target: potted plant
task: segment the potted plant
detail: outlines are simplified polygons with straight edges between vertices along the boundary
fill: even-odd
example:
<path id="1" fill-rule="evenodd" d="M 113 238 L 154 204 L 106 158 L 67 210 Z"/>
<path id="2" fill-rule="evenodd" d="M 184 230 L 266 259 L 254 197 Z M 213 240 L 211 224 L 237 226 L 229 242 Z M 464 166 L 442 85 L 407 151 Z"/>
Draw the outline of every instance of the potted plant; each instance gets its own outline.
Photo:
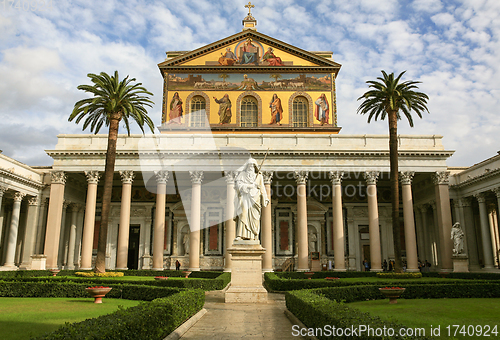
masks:
<path id="1" fill-rule="evenodd" d="M 165 276 L 155 276 L 154 279 L 157 280 L 166 280 L 169 278 Z"/>
<path id="2" fill-rule="evenodd" d="M 184 271 L 181 273 L 185 275 L 185 278 L 188 278 L 191 273 L 191 271 Z"/>
<path id="3" fill-rule="evenodd" d="M 102 303 L 102 298 L 113 288 L 109 287 L 97 286 L 95 287 L 90 287 L 86 288 L 86 290 L 94 299 L 95 297 L 94 303 Z"/>
<path id="4" fill-rule="evenodd" d="M 54 269 L 50 269 L 50 272 L 53 274 L 51 275 L 55 277 L 60 271 L 60 270 L 56 268 Z"/>
<path id="5" fill-rule="evenodd" d="M 314 274 L 314 272 L 304 272 L 304 275 L 309 279 L 311 279 Z"/>
<path id="6" fill-rule="evenodd" d="M 405 288 L 395 287 L 386 287 L 382 288 L 379 288 L 379 290 L 385 297 L 389 298 L 389 303 L 392 304 L 396 304 L 398 299 L 405 290 Z"/>

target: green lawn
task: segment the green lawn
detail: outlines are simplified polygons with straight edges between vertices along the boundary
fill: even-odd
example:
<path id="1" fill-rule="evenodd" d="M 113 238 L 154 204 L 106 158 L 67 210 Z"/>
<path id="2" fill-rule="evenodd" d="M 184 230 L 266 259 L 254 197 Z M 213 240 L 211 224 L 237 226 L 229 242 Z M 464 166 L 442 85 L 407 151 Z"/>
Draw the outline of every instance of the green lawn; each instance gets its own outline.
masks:
<path id="1" fill-rule="evenodd" d="M 434 329 L 439 326 L 441 333 L 441 337 L 448 335 L 448 325 L 452 337 L 456 329 L 453 325 L 460 325 L 454 338 L 461 339 L 498 339 L 500 335 L 500 298 L 482 299 L 472 299 L 398 299 L 397 304 L 389 305 L 388 299 L 357 302 L 349 303 L 348 306 L 353 307 L 365 312 L 378 316 L 383 319 L 394 321 L 407 327 L 417 328 L 425 328 L 425 334 L 429 336 L 431 327 Z M 460 334 L 460 330 L 467 332 L 471 335 L 477 335 L 482 325 L 483 333 L 486 325 L 490 325 L 492 332 L 496 326 L 497 335 L 490 332 L 490 336 L 472 336 Z M 471 325 L 478 329 L 467 328 Z"/>
<path id="2" fill-rule="evenodd" d="M 16 298 L 0 297 L 0 339 L 4 340 L 25 339 L 29 339 L 33 337 L 40 336 L 47 332 L 52 332 L 67 322 L 72 323 L 77 322 L 111 313 L 118 310 L 118 306 L 122 306 L 126 308 L 138 305 L 141 301 L 136 301 L 120 299 L 108 299 L 104 298 L 102 304 L 94 304 L 92 298 Z"/>

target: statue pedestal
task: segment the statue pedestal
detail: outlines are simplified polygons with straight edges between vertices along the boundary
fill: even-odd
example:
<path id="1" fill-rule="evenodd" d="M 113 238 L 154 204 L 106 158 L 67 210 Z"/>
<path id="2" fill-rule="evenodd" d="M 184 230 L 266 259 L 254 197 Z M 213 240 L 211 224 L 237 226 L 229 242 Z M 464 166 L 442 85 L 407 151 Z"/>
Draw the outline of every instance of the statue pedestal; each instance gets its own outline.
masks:
<path id="1" fill-rule="evenodd" d="M 235 241 L 232 247 L 227 249 L 231 256 L 232 261 L 231 280 L 230 286 L 225 295 L 225 303 L 267 303 L 267 292 L 262 283 L 262 256 L 265 252 L 265 250 L 258 241 Z"/>
<path id="2" fill-rule="evenodd" d="M 466 255 L 453 255 L 452 259 L 453 261 L 453 272 L 469 272 L 468 265 L 468 256 Z"/>

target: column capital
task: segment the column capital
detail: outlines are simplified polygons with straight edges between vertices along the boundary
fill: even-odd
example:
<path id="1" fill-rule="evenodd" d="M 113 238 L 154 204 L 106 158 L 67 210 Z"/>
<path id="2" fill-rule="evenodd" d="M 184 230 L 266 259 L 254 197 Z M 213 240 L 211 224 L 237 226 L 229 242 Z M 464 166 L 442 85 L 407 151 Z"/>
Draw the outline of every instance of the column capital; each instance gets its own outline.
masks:
<path id="1" fill-rule="evenodd" d="M 364 174 L 364 178 L 366 181 L 368 185 L 376 185 L 378 178 L 378 177 L 380 174 L 380 172 L 378 171 L 365 171 Z"/>
<path id="2" fill-rule="evenodd" d="M 225 179 L 227 184 L 234 184 L 235 179 L 237 175 L 237 172 L 235 171 L 224 171 L 224 173 Z"/>
<path id="3" fill-rule="evenodd" d="M 427 205 L 429 204 L 422 204 L 417 206 L 416 207 L 416 208 L 419 212 L 424 213 L 426 213 L 429 206 Z"/>
<path id="4" fill-rule="evenodd" d="M 272 171 L 262 171 L 263 178 L 264 180 L 264 184 L 271 184 L 274 172 Z"/>
<path id="5" fill-rule="evenodd" d="M 298 185 L 301 184 L 306 184 L 308 177 L 308 171 L 294 171 L 294 177 Z"/>
<path id="6" fill-rule="evenodd" d="M 100 175 L 99 171 L 93 170 L 91 171 L 84 171 L 84 173 L 87 178 L 88 184 L 97 184 L 99 180 L 100 176 Z"/>
<path id="7" fill-rule="evenodd" d="M 470 207 L 472 203 L 472 198 L 470 197 L 463 197 L 458 199 L 458 203 L 459 203 L 461 207 Z"/>
<path id="8" fill-rule="evenodd" d="M 31 196 L 28 198 L 28 202 L 29 206 L 34 206 L 38 205 L 38 196 Z"/>
<path id="9" fill-rule="evenodd" d="M 402 185 L 411 185 L 415 172 L 411 171 L 403 171 L 399 173 L 399 175 L 400 181 Z"/>
<path id="10" fill-rule="evenodd" d="M 478 202 L 479 203 L 485 203 L 486 201 L 486 199 L 483 193 L 476 193 L 478 194 L 474 194 L 474 196 Z"/>
<path id="11" fill-rule="evenodd" d="M 496 195 L 497 198 L 500 199 L 500 187 L 495 187 L 497 188 L 493 188 L 492 190 Z"/>
<path id="12" fill-rule="evenodd" d="M 52 171 L 51 174 L 51 180 L 52 184 L 63 184 L 63 186 L 66 182 L 67 177 L 64 172 L 65 171 Z"/>
<path id="13" fill-rule="evenodd" d="M 7 186 L 3 185 L 0 184 L 0 196 L 1 198 L 8 189 Z"/>
<path id="14" fill-rule="evenodd" d="M 437 209 L 437 205 L 435 200 L 432 200 L 428 202 L 429 206 L 435 211 Z"/>
<path id="15" fill-rule="evenodd" d="M 19 192 L 15 192 L 14 197 L 14 202 L 21 202 L 22 200 L 26 195 L 25 193 Z"/>
<path id="16" fill-rule="evenodd" d="M 448 185 L 449 183 L 449 178 L 450 172 L 448 171 L 443 171 L 439 172 L 437 171 L 433 174 L 432 178 L 435 185 Z"/>
<path id="17" fill-rule="evenodd" d="M 119 173 L 121 177 L 122 184 L 132 184 L 133 181 L 135 177 L 134 171 L 130 170 L 126 170 L 122 171 L 119 171 Z"/>
<path id="18" fill-rule="evenodd" d="M 344 176 L 344 172 L 336 171 L 329 171 L 329 177 L 333 185 L 340 185 L 343 177 Z"/>
<path id="19" fill-rule="evenodd" d="M 201 184 L 204 176 L 203 171 L 197 170 L 193 171 L 189 171 L 190 176 L 191 178 L 192 184 Z"/>
<path id="20" fill-rule="evenodd" d="M 73 203 L 67 200 L 63 200 L 63 208 L 64 210 L 68 208 L 68 207 Z"/>
<path id="21" fill-rule="evenodd" d="M 156 178 L 157 184 L 166 184 L 168 180 L 169 176 L 169 172 L 164 170 L 160 170 L 162 171 L 155 171 L 154 173 Z"/>

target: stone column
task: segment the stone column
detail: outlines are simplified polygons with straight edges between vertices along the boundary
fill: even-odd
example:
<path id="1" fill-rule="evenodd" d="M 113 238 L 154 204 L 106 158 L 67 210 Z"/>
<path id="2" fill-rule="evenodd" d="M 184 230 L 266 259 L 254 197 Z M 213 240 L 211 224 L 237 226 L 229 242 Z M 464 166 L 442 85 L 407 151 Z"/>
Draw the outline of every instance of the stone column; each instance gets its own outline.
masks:
<path id="1" fill-rule="evenodd" d="M 476 231 L 474 225 L 474 219 L 472 205 L 472 197 L 463 197 L 458 200 L 461 218 L 459 222 L 462 224 L 462 227 L 465 234 L 465 238 L 466 252 L 468 256 L 469 260 L 469 267 L 470 271 L 479 271 L 480 269 L 478 253 L 478 248 L 476 235 Z"/>
<path id="2" fill-rule="evenodd" d="M 67 257 L 68 249 L 68 231 L 66 228 L 66 223 L 67 209 L 71 203 L 65 200 L 63 202 L 63 208 L 61 222 L 61 229 L 59 247 L 58 263 L 59 263 L 61 268 L 65 269 Z"/>
<path id="3" fill-rule="evenodd" d="M 200 243 L 201 215 L 201 185 L 203 178 L 203 171 L 188 171 L 191 177 L 192 185 L 192 195 L 191 210 L 190 231 L 189 268 L 189 271 L 199 271 Z"/>
<path id="4" fill-rule="evenodd" d="M 234 182 L 236 175 L 236 171 L 226 171 L 224 172 L 227 185 L 226 211 L 225 222 L 225 244 L 224 255 L 225 259 L 224 268 L 224 272 L 231 272 L 232 264 L 231 255 L 227 249 L 232 247 L 235 236 L 234 206 L 235 194 L 234 186 Z"/>
<path id="5" fill-rule="evenodd" d="M 23 245 L 22 263 L 20 266 L 21 269 L 25 269 L 27 270 L 31 269 L 31 255 L 35 255 L 35 249 L 37 228 L 39 211 L 39 201 L 38 196 L 31 196 L 28 200 L 28 209 L 26 225 L 25 234 Z"/>
<path id="6" fill-rule="evenodd" d="M 66 176 L 63 171 L 55 171 L 51 173 L 51 179 L 50 196 L 47 221 L 45 240 L 44 253 L 47 257 L 46 262 L 46 269 L 58 269 L 58 254 L 60 235 L 63 206 L 65 184 L 66 180 Z"/>
<path id="7" fill-rule="evenodd" d="M 47 216 L 48 210 L 47 212 L 48 202 L 48 198 L 42 196 L 39 206 L 39 211 L 37 231 L 36 240 L 36 245 L 35 254 L 43 254 L 45 238 L 46 228 Z"/>
<path id="8" fill-rule="evenodd" d="M 81 256 L 83 229 L 84 214 L 85 210 L 84 206 L 79 204 L 78 207 L 77 227 L 76 232 L 75 246 L 74 257 L 74 265 L 75 269 L 79 269 L 81 266 Z"/>
<path id="9" fill-rule="evenodd" d="M 165 215 L 166 193 L 166 186 L 168 179 L 169 175 L 168 171 L 156 171 L 155 174 L 157 182 L 157 186 L 156 203 L 154 227 L 153 246 L 153 270 L 163 270 L 163 254 L 164 246 L 165 224 Z"/>
<path id="10" fill-rule="evenodd" d="M 427 217 L 427 213 L 429 205 L 428 204 L 424 204 L 419 207 L 418 211 L 420 212 L 420 219 L 422 227 L 421 229 L 423 233 L 423 241 L 424 247 L 421 256 L 425 257 L 420 260 L 425 263 L 425 260 L 429 261 L 429 263 L 432 263 L 432 246 L 431 231 L 428 224 Z"/>
<path id="11" fill-rule="evenodd" d="M 402 189 L 403 214 L 404 216 L 404 227 L 406 251 L 407 267 L 407 271 L 411 272 L 415 272 L 419 271 L 418 264 L 416 237 L 413 205 L 411 183 L 415 172 L 407 172 L 400 172 L 400 178 Z"/>
<path id="12" fill-rule="evenodd" d="M 497 232 L 500 232 L 499 227 L 500 209 L 500 187 L 498 187 L 491 190 L 495 193 L 497 200 L 497 207 L 496 224 Z M 499 245 L 500 247 L 500 242 Z M 500 267 L 500 264 L 499 265 Z"/>
<path id="13" fill-rule="evenodd" d="M 262 245 L 265 249 L 262 259 L 262 272 L 272 272 L 273 270 L 272 255 L 273 257 L 272 236 L 272 219 L 271 196 L 271 184 L 273 176 L 273 171 L 262 171 L 264 183 L 269 201 L 269 204 L 265 207 L 262 208 Z"/>
<path id="14" fill-rule="evenodd" d="M 2 230 L 5 219 L 3 215 L 3 211 L 2 206 L 3 196 L 6 191 L 7 191 L 7 187 L 3 185 L 0 185 L 0 217 L 2 217 L 2 220 L 0 220 L 0 238 L 2 234 Z"/>
<path id="15" fill-rule="evenodd" d="M 452 224 L 450 200 L 449 195 L 449 172 L 443 171 L 445 172 L 436 172 L 433 177 L 435 187 L 437 214 L 439 234 L 441 247 L 440 246 L 441 264 L 441 271 L 450 272 L 453 270 L 452 257 L 453 242 L 450 237 Z"/>
<path id="16" fill-rule="evenodd" d="M 491 240 L 493 252 L 493 258 L 494 256 L 493 262 L 495 267 L 497 267 L 499 262 L 498 261 L 498 246 L 500 239 L 499 241 L 498 234 L 498 229 L 496 221 L 496 210 L 495 205 L 491 204 L 487 207 L 488 214 L 488 218 L 490 230 Z"/>
<path id="17" fill-rule="evenodd" d="M 116 269 L 121 270 L 127 270 L 128 251 L 129 239 L 130 220 L 131 196 L 132 183 L 135 175 L 133 171 L 125 170 L 127 171 L 119 171 L 122 182 L 122 193 L 118 236 L 117 249 L 117 258 Z"/>
<path id="18" fill-rule="evenodd" d="M 66 264 L 66 268 L 70 270 L 74 270 L 75 268 L 74 260 L 76 239 L 77 227 L 77 222 L 79 211 L 79 206 L 76 204 L 72 204 L 71 209 L 71 223 L 69 233 L 68 252 Z"/>
<path id="19" fill-rule="evenodd" d="M 368 208 L 370 247 L 371 271 L 380 272 L 382 271 L 381 246 L 380 240 L 379 219 L 376 182 L 380 173 L 381 172 L 375 171 L 364 172 L 364 177 L 367 183 Z"/>
<path id="20" fill-rule="evenodd" d="M 26 194 L 20 192 L 16 192 L 14 196 L 14 202 L 13 207 L 10 227 L 8 233 L 6 253 L 5 258 L 5 262 L 3 266 L 4 269 L 16 270 L 19 268 L 14 264 L 18 232 L 20 212 L 22 199 Z"/>
<path id="21" fill-rule="evenodd" d="M 333 226 L 334 248 L 334 259 L 335 271 L 345 271 L 345 246 L 344 229 L 342 213 L 342 196 L 341 181 L 344 174 L 343 172 L 335 171 L 330 171 L 329 176 L 332 183 L 332 192 L 333 196 L 332 200 L 333 212 Z"/>
<path id="22" fill-rule="evenodd" d="M 308 254 L 308 240 L 307 217 L 307 201 L 306 184 L 308 176 L 308 171 L 295 171 L 294 175 L 297 185 L 297 229 L 298 251 L 298 262 L 297 271 L 309 271 Z"/>
<path id="23" fill-rule="evenodd" d="M 87 193 L 85 214 L 83 232 L 82 240 L 81 263 L 81 270 L 92 270 L 92 253 L 95 223 L 96 200 L 97 196 L 97 186 L 100 176 L 99 171 L 84 171 L 88 181 L 88 188 Z"/>
<path id="24" fill-rule="evenodd" d="M 481 236 L 483 251 L 484 265 L 484 269 L 488 270 L 494 268 L 493 253 L 490 230 L 488 222 L 488 217 L 487 213 L 486 200 L 483 193 L 478 194 L 474 195 L 479 203 L 480 223 L 481 232 Z"/>

